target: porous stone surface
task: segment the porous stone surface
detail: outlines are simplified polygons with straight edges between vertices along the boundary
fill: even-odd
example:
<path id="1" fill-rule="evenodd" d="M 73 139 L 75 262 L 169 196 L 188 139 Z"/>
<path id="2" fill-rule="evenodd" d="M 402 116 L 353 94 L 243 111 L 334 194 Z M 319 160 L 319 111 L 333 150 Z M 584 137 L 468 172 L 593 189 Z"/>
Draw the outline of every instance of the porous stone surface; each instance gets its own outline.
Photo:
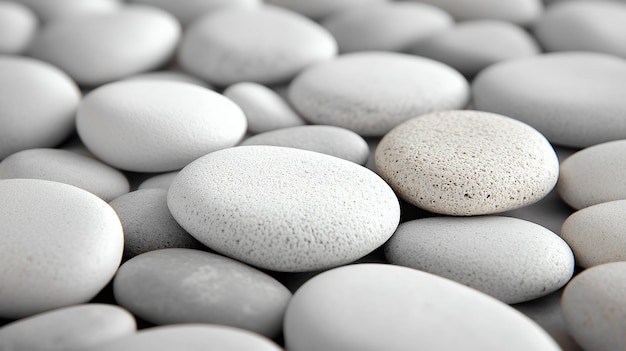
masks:
<path id="1" fill-rule="evenodd" d="M 357 9 L 357 8 L 370 6 L 386 2 L 388 0 L 319 0 L 315 1 L 305 0 L 266 0 L 266 3 L 286 8 L 299 13 L 315 20 L 320 20 L 330 15 L 341 11 Z"/>
<path id="2" fill-rule="evenodd" d="M 11 1 L 0 1 L 0 55 L 9 54 L 19 54 L 23 52 L 30 43 L 34 35 L 38 28 L 38 19 L 31 9 L 19 3 Z"/>
<path id="3" fill-rule="evenodd" d="M 202 16 L 216 11 L 233 7 L 238 8 L 254 9 L 263 3 L 261 0 L 180 0 L 173 2 L 169 0 L 131 0 L 130 3 L 140 3 L 146 5 L 155 6 L 167 11 L 173 15 L 184 25 L 188 25 L 196 19 Z"/>
<path id="4" fill-rule="evenodd" d="M 526 206 L 539 201 L 553 189 L 557 181 L 559 170 L 559 163 L 554 150 L 546 138 L 533 128 L 521 122 L 501 115 L 479 111 L 460 110 L 437 112 L 420 116 L 404 122 L 385 135 L 376 148 L 375 159 L 378 172 L 405 201 L 432 212 L 458 216 L 492 214 Z"/>
<path id="5" fill-rule="evenodd" d="M 289 85 L 289 99 L 297 111 L 308 121 L 314 124 L 334 125 L 352 130 L 363 136 L 382 136 L 398 124 L 416 116 L 433 111 L 461 108 L 465 106 L 469 99 L 469 85 L 460 73 L 446 65 L 430 59 L 406 54 L 374 51 L 353 53 L 339 56 L 335 59 L 315 65 L 303 71 Z"/>
<path id="6" fill-rule="evenodd" d="M 148 189 L 155 188 L 163 189 L 167 190 L 172 182 L 175 178 L 179 171 L 175 171 L 173 172 L 169 172 L 156 175 L 148 178 L 141 182 L 138 186 L 138 190 Z"/>
<path id="7" fill-rule="evenodd" d="M 179 224 L 197 239 L 215 251 L 261 268 L 279 271 L 310 271 L 333 267 L 354 261 L 379 247 L 392 235 L 398 224 L 400 212 L 398 200 L 390 187 L 375 173 L 355 163 L 320 153 L 290 148 L 271 146 L 240 146 L 211 153 L 194 161 L 180 171 L 168 190 L 168 207 Z"/>

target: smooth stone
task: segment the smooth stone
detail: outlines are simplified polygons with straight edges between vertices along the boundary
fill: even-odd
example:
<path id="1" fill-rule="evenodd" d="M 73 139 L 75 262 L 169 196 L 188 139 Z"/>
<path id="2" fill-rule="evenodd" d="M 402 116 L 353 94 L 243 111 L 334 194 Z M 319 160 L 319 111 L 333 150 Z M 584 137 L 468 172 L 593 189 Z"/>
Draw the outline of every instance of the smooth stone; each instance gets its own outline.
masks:
<path id="1" fill-rule="evenodd" d="M 34 12 L 29 8 L 19 3 L 11 1 L 0 1 L 0 55 L 9 54 L 19 54 L 26 50 L 38 28 L 38 19 Z"/>
<path id="2" fill-rule="evenodd" d="M 298 115 L 280 95 L 269 88 L 261 84 L 249 82 L 236 83 L 226 88 L 223 93 L 227 97 L 236 103 L 243 111 L 246 116 L 248 124 L 248 132 L 252 134 L 256 134 L 284 128 L 298 126 L 306 124 L 302 118 Z"/>
<path id="3" fill-rule="evenodd" d="M 72 17 L 77 17 L 95 14 L 110 13 L 116 12 L 122 8 L 122 0 L 91 0 L 87 1 L 81 0 L 56 0 L 52 1 L 48 0 L 11 0 L 18 2 L 27 6 L 33 10 L 41 21 L 45 24 L 58 20 L 60 21 L 68 19 Z"/>
<path id="4" fill-rule="evenodd" d="M 194 161 L 180 171 L 168 190 L 168 206 L 174 217 L 191 235 L 213 250 L 255 266 L 269 270 L 296 272 L 319 270 L 349 263 L 379 248 L 393 233 L 398 225 L 400 212 L 398 200 L 390 187 L 375 173 L 355 163 L 317 152 L 274 146 L 240 146 L 209 154 Z"/>
<path id="5" fill-rule="evenodd" d="M 545 197 L 554 187 L 558 179 L 559 165 L 556 153 L 546 138 L 533 128 L 519 121 L 501 115 L 480 111 L 461 110 L 437 112 L 420 116 L 407 121 L 396 127 L 381 140 L 375 152 L 376 166 L 381 177 L 386 180 L 401 198 L 418 207 L 436 213 L 458 216 L 468 216 L 498 213 L 530 205 Z"/>
<path id="6" fill-rule="evenodd" d="M 565 288 L 561 302 L 566 323 L 571 335 L 585 350 L 604 351 L 623 350 L 626 346 L 626 321 L 623 317 L 626 313 L 626 306 L 624 302 L 624 291 L 626 291 L 626 262 L 616 262 L 601 265 L 587 269 L 576 276 Z"/>
<path id="7" fill-rule="evenodd" d="M 171 248 L 148 252 L 134 257 L 121 266 L 115 278 L 113 286 L 116 301 L 139 317 L 156 324 L 195 323 L 211 323 L 236 327 L 256 332 L 269 337 L 277 337 L 281 330 L 283 317 L 287 305 L 292 295 L 287 288 L 265 273 L 237 261 L 218 255 L 198 250 Z"/>
<path id="8" fill-rule="evenodd" d="M 231 8 L 236 8 L 253 9 L 262 4 L 262 0 L 180 0 L 173 2 L 170 0 L 130 0 L 131 3 L 140 3 L 146 5 L 155 6 L 167 11 L 173 15 L 184 25 L 188 25 L 198 18 L 202 16 L 219 10 Z"/>
<path id="9" fill-rule="evenodd" d="M 580 0 L 561 2 L 548 7 L 533 28 L 533 33 L 546 51 L 590 51 L 610 54 L 626 58 L 626 42 L 622 34 L 626 32 L 626 2 L 614 1 Z"/>
<path id="10" fill-rule="evenodd" d="M 35 37 L 29 51 L 32 56 L 56 65 L 68 74 L 81 86 L 96 86 L 111 82 L 135 74 L 155 69 L 166 63 L 173 55 L 181 34 L 180 24 L 171 14 L 157 8 L 139 5 L 127 5 L 118 11 L 71 17 L 49 23 Z"/>
<path id="11" fill-rule="evenodd" d="M 474 77 L 478 72 L 491 65 L 503 61 L 536 55 L 540 53 L 540 49 L 534 38 L 521 27 L 509 22 L 493 20 L 473 20 L 459 23 L 448 29 L 434 34 L 414 45 L 410 51 L 414 54 L 430 58 L 446 64 L 452 67 L 468 77 Z"/>
<path id="12" fill-rule="evenodd" d="M 183 72 L 171 70 L 166 70 L 162 71 L 156 71 L 137 74 L 123 79 L 127 81 L 131 80 L 169 81 L 187 83 L 193 84 L 202 87 L 212 89 L 214 88 L 207 83 L 193 76 Z"/>
<path id="13" fill-rule="evenodd" d="M 0 181 L 0 196 L 3 200 L 0 204 L 0 267 L 4 268 L 0 280 L 2 291 L 0 295 L 0 317 L 11 318 L 20 318 L 52 309 L 87 302 L 99 293 L 114 276 L 121 261 L 123 248 L 123 233 L 120 221 L 115 212 L 107 203 L 89 192 L 67 184 L 37 179 L 10 179 Z"/>
<path id="14" fill-rule="evenodd" d="M 363 136 L 382 136 L 397 125 L 411 118 L 432 111 L 462 108 L 468 103 L 470 90 L 468 82 L 461 74 L 448 66 L 433 60 L 406 54 L 386 52 L 360 52 L 340 56 L 335 59 L 312 66 L 301 73 L 291 83 L 289 89 L 289 98 L 294 107 L 305 119 L 314 124 L 334 125 L 352 130 Z"/>
<path id="15" fill-rule="evenodd" d="M 623 59 L 610 55 L 587 52 L 567 52 L 546 54 L 506 61 L 491 66 L 484 70 L 473 80 L 472 89 L 474 109 L 503 114 L 515 118 L 536 128 L 554 144 L 576 148 L 582 148 L 609 141 L 626 138 L 626 126 L 620 116 L 626 113 L 626 63 Z"/>
<path id="16" fill-rule="evenodd" d="M 208 153 L 236 145 L 243 137 L 247 127 L 245 116 L 237 105 L 222 95 L 211 90 L 186 83 L 158 81 L 123 81 L 105 85 L 89 93 L 81 102 L 77 112 L 76 123 L 78 133 L 82 141 L 93 154 L 107 163 L 119 169 L 137 172 L 166 172 L 180 169 L 193 160 Z"/>
<path id="17" fill-rule="evenodd" d="M 0 56 L 0 160 L 18 151 L 31 148 L 56 146 L 71 135 L 74 130 L 75 116 L 76 109 L 81 99 L 81 92 L 71 78 L 57 68 L 45 62 L 21 56 Z"/>
<path id="18" fill-rule="evenodd" d="M 108 202 L 130 191 L 129 181 L 123 173 L 95 159 L 66 150 L 45 148 L 37 148 L 20 151 L 9 156 L 0 163 L 0 179 L 27 178 L 55 181 L 75 186 L 90 192 Z"/>
<path id="19" fill-rule="evenodd" d="M 366 7 L 384 3 L 389 0 L 318 0 L 314 1 L 306 0 L 266 0 L 266 3 L 286 8 L 299 13 L 315 20 L 320 20 L 332 14 L 340 12 L 340 11 L 353 10 L 360 7 Z"/>
<path id="20" fill-rule="evenodd" d="M 155 188 L 168 190 L 171 184 L 177 175 L 178 171 L 170 172 L 155 175 L 144 180 L 139 184 L 137 190 L 150 189 Z"/>
<path id="21" fill-rule="evenodd" d="M 320 25 L 297 13 L 277 7 L 263 6 L 255 10 L 231 8 L 204 16 L 195 21 L 187 28 L 180 44 L 177 59 L 182 68 L 188 72 L 218 86 L 226 86 L 240 82 L 254 82 L 262 84 L 275 84 L 287 81 L 308 66 L 318 62 L 325 61 L 335 56 L 337 52 L 336 40 Z"/>
<path id="22" fill-rule="evenodd" d="M 107 304 L 92 303 L 76 305 L 57 309 L 28 317 L 6 325 L 0 329 L 0 349 L 5 350 L 71 351 L 80 351 L 136 333 L 136 324 L 134 316 L 126 310 L 118 306 Z"/>
<path id="23" fill-rule="evenodd" d="M 626 199 L 626 184 L 622 181 L 626 176 L 626 140 L 617 140 L 588 147 L 573 154 L 561 163 L 559 180 L 556 188 L 563 201 L 575 209 L 579 209 L 606 202 Z"/>
<path id="24" fill-rule="evenodd" d="M 285 315 L 284 330 L 286 349 L 292 351 L 324 350 L 329 351 L 386 350 L 504 350 L 561 350 L 554 340 L 538 325 L 511 307 L 485 294 L 452 281 L 424 272 L 410 268 L 386 264 L 356 264 L 330 270 L 313 277 L 295 292 Z"/>
<path id="25" fill-rule="evenodd" d="M 543 5 L 541 0 L 476 0 L 472 1 L 462 0 L 412 0 L 437 6 L 449 13 L 459 22 L 471 20 L 488 19 L 500 20 L 510 22 L 524 26 L 530 26 L 536 22 L 543 14 Z"/>
<path id="26" fill-rule="evenodd" d="M 366 141 L 359 135 L 349 130 L 340 127 L 321 125 L 307 125 L 281 129 L 255 135 L 244 140 L 240 145 L 268 145 L 289 147 L 318 152 L 340 158 L 363 165 L 368 159 L 370 150 Z"/>
<path id="27" fill-rule="evenodd" d="M 225 326 L 202 324 L 188 324 L 184 325 L 173 325 L 149 328 L 142 330 L 135 334 L 89 350 L 92 351 L 169 351 L 173 350 L 186 351 L 205 351 L 209 350 L 234 351 L 252 350 L 257 351 L 282 351 L 283 349 L 271 340 L 257 334 L 244 330 Z"/>
<path id="28" fill-rule="evenodd" d="M 626 261 L 626 237 L 624 233 L 626 222 L 624 215 L 626 211 L 626 200 L 618 200 L 597 204 L 577 211 L 567 218 L 561 229 L 561 236 L 571 247 L 575 256 L 577 265 L 587 268 L 606 263 L 621 261 Z"/>
<path id="29" fill-rule="evenodd" d="M 437 217 L 414 220 L 402 223 L 385 246 L 385 254 L 390 263 L 417 269 L 450 279 L 483 292 L 509 304 L 529 301 L 549 294 L 561 288 L 571 279 L 574 271 L 574 257 L 572 251 L 563 239 L 549 230 L 537 224 L 516 218 L 493 216 L 481 216 L 479 217 Z"/>
<path id="30" fill-rule="evenodd" d="M 356 7 L 347 11 L 341 11 L 325 19 L 322 24 L 337 40 L 339 51 L 343 53 L 361 51 L 375 50 L 388 51 L 405 51 L 418 42 L 436 33 L 444 30 L 452 26 L 454 22 L 453 18 L 446 12 L 435 6 L 427 4 L 408 2 L 397 2 L 392 1 L 368 6 Z"/>
<path id="31" fill-rule="evenodd" d="M 124 230 L 124 257 L 129 258 L 150 251 L 167 248 L 180 248 L 201 249 L 205 247 L 187 233 L 173 218 L 167 206 L 167 189 L 145 189 L 134 191 L 118 197 L 109 203 L 119 216 Z"/>

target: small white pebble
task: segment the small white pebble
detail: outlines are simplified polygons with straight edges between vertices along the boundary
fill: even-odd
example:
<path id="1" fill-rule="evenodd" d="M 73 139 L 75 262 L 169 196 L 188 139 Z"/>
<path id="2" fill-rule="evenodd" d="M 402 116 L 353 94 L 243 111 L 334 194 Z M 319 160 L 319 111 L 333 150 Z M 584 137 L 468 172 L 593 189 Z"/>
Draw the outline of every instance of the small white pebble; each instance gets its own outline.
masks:
<path id="1" fill-rule="evenodd" d="M 180 21 L 182 25 L 187 25 L 191 23 L 196 19 L 204 15 L 223 9 L 232 8 L 248 8 L 252 9 L 262 5 L 262 0 L 178 0 L 174 1 L 168 0 L 130 0 L 131 3 L 138 3 L 146 5 L 155 6 L 167 11 L 176 17 Z"/>
<path id="2" fill-rule="evenodd" d="M 0 55 L 7 54 L 20 54 L 26 50 L 39 27 L 38 19 L 31 9 L 19 3 L 11 1 L 0 1 Z"/>

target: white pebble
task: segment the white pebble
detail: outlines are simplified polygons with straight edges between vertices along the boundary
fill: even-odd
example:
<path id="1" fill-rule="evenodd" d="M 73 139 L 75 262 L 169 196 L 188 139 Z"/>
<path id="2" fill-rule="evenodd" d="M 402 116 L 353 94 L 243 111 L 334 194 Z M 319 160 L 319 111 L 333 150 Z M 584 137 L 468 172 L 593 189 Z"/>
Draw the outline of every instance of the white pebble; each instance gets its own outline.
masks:
<path id="1" fill-rule="evenodd" d="M 184 25 L 188 25 L 196 19 L 202 16 L 219 10 L 233 7 L 236 8 L 255 8 L 261 4 L 262 0 L 179 0 L 175 1 L 167 0 L 130 0 L 131 3 L 139 3 L 158 7 L 167 11 L 173 15 Z"/>
<path id="2" fill-rule="evenodd" d="M 111 13 L 122 9 L 122 0 L 91 0 L 87 1 L 81 0 L 56 0 L 52 1 L 48 0 L 13 0 L 27 6 L 33 10 L 44 24 L 58 20 L 61 21 L 73 17 L 77 17 L 94 14 Z"/>
<path id="3" fill-rule="evenodd" d="M 167 190 L 172 182 L 178 174 L 178 170 L 173 172 L 169 172 L 156 175 L 148 178 L 141 182 L 138 186 L 138 190 L 149 189 L 154 188 L 163 189 Z"/>
<path id="4" fill-rule="evenodd" d="M 337 12 L 357 9 L 360 7 L 367 7 L 383 3 L 389 0 L 318 0 L 314 1 L 306 0 L 266 0 L 267 3 L 283 7 L 299 13 L 315 20 L 319 20 Z"/>
<path id="5" fill-rule="evenodd" d="M 130 76 L 124 79 L 125 81 L 131 80 L 135 80 L 168 81 L 188 83 L 200 86 L 206 88 L 213 89 L 209 84 L 195 77 L 183 72 L 171 70 L 165 70 L 163 71 L 157 71 L 142 73 Z"/>
<path id="6" fill-rule="evenodd" d="M 470 1 L 464 0 L 413 0 L 431 4 L 439 7 L 451 14 L 457 21 L 462 21 L 482 19 L 489 19 L 502 20 L 524 26 L 531 26 L 543 13 L 543 5 L 541 0 L 474 0 Z"/>
<path id="7" fill-rule="evenodd" d="M 38 28 L 38 19 L 31 9 L 19 3 L 11 1 L 0 1 L 0 55 L 5 54 L 20 54 L 26 50 Z"/>

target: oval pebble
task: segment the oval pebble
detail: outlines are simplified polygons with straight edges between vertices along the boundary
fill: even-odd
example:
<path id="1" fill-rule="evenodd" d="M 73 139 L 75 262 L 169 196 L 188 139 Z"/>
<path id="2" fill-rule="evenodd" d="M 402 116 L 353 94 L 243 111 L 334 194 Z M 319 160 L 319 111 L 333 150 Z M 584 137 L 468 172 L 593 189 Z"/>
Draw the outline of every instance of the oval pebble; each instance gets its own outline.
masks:
<path id="1" fill-rule="evenodd" d="M 174 217 L 190 234 L 213 250 L 255 266 L 276 271 L 309 271 L 327 268 L 351 262 L 364 256 L 380 246 L 392 235 L 398 224 L 400 212 L 398 200 L 389 186 L 372 171 L 355 163 L 317 152 L 274 146 L 241 146 L 215 152 L 198 159 L 180 171 L 168 191 L 168 206 Z"/>
<path id="2" fill-rule="evenodd" d="M 394 127 L 408 119 L 431 111 L 463 108 L 469 100 L 469 85 L 462 75 L 447 65 L 425 58 L 400 53 L 382 52 L 360 52 L 340 56 L 333 60 L 315 65 L 305 70 L 292 81 L 289 88 L 289 99 L 299 113 L 311 123 L 333 125 L 352 130 L 364 136 L 382 136 Z"/>
<path id="3" fill-rule="evenodd" d="M 282 97 L 271 89 L 260 84 L 249 82 L 240 82 L 232 85 L 225 89 L 223 94 L 237 104 L 243 111 L 246 116 L 248 124 L 248 132 L 254 134 L 266 132 L 278 129 L 291 127 L 305 124 L 304 120 L 296 113 Z"/>
<path id="4" fill-rule="evenodd" d="M 0 232 L 0 267 L 4 268 L 0 280 L 2 291 L 0 295 L 0 317 L 11 318 L 20 318 L 55 308 L 86 302 L 93 298 L 111 280 L 121 261 L 123 246 L 122 226 L 114 210 L 105 202 L 91 193 L 67 184 L 37 179 L 10 179 L 0 181 Z"/>
<path id="5" fill-rule="evenodd" d="M 24 4 L 33 10 L 44 24 L 58 20 L 61 21 L 73 17 L 77 17 L 94 14 L 111 13 L 120 10 L 122 4 L 122 0 L 91 0 L 87 1 L 81 0 L 56 0 L 52 1 L 46 0 L 11 0 Z"/>
<path id="6" fill-rule="evenodd" d="M 281 129 L 259 134 L 251 137 L 244 140 L 240 145 L 268 145 L 289 147 L 318 152 L 337 157 L 363 165 L 367 160 L 369 156 L 369 147 L 366 141 L 357 134 L 351 131 L 340 127 L 321 125 L 307 125 Z"/>
<path id="7" fill-rule="evenodd" d="M 150 177 L 141 182 L 138 186 L 138 190 L 150 189 L 155 188 L 168 190 L 170 185 L 177 175 L 178 171 L 170 172 L 155 175 Z"/>
<path id="8" fill-rule="evenodd" d="M 168 0 L 131 0 L 130 3 L 140 3 L 146 5 L 155 6 L 167 11 L 176 17 L 183 25 L 187 25 L 203 15 L 224 9 L 233 8 L 248 8 L 252 9 L 257 7 L 263 2 L 260 0 L 179 0 L 175 2 Z"/>
<path id="9" fill-rule="evenodd" d="M 626 306 L 624 302 L 624 291 L 626 291 L 626 262 L 616 262 L 601 265 L 587 269 L 576 276 L 567 286 L 563 293 L 561 302 L 565 319 L 569 332 L 573 337 L 585 350 L 604 351 L 623 350 L 626 346 L 626 321 L 624 317 L 626 313 Z"/>
<path id="10" fill-rule="evenodd" d="M 115 278 L 113 287 L 116 301 L 139 317 L 156 324 L 193 323 L 212 323 L 232 326 L 249 330 L 274 338 L 280 333 L 284 312 L 291 295 L 288 289 L 270 276 L 240 262 L 219 255 L 196 250 L 171 248 L 148 252 L 134 257 L 121 266 Z"/>
<path id="11" fill-rule="evenodd" d="M 405 51 L 418 42 L 436 33 L 452 26 L 455 21 L 449 14 L 437 7 L 427 4 L 408 2 L 383 2 L 369 6 L 356 7 L 347 11 L 341 11 L 325 19 L 322 24 L 337 40 L 339 51 L 343 53 L 349 52 L 373 50 L 392 51 Z"/>
<path id="12" fill-rule="evenodd" d="M 124 174 L 117 170 L 92 158 L 69 151 L 59 149 L 38 148 L 20 151 L 9 156 L 0 163 L 0 179 L 27 178 L 49 180 L 69 184 L 88 191 L 108 202 L 130 191 L 129 181 Z"/>
<path id="13" fill-rule="evenodd" d="M 25 57 L 15 56 L 0 56 L 0 160 L 15 152 L 31 148 L 56 146 L 71 135 L 74 130 L 75 116 L 76 109 L 81 99 L 81 93 L 75 83 L 63 72 L 57 68 L 45 62 Z"/>
<path id="14" fill-rule="evenodd" d="M 560 164 L 560 174 L 556 189 L 562 200 L 575 209 L 580 209 L 605 202 L 626 199 L 626 184 L 622 181 L 626 175 L 626 140 L 618 140 L 595 145 L 578 151 L 567 158 Z"/>
<path id="15" fill-rule="evenodd" d="M 524 26 L 529 26 L 535 23 L 543 13 L 543 5 L 541 0 L 475 0 L 471 1 L 461 0 L 412 0 L 434 5 L 439 7 L 449 13 L 458 21 L 462 21 L 482 19 L 489 19 L 502 20 Z"/>
<path id="16" fill-rule="evenodd" d="M 195 77 L 183 72 L 171 70 L 165 70 L 163 71 L 156 71 L 137 74 L 126 78 L 123 80 L 148 80 L 165 81 L 169 81 L 187 83 L 193 84 L 202 87 L 212 89 L 210 85 L 203 81 Z"/>
<path id="17" fill-rule="evenodd" d="M 0 55 L 9 54 L 19 54 L 26 50 L 38 28 L 38 19 L 31 9 L 19 3 L 11 1 L 0 1 Z"/>
<path id="18" fill-rule="evenodd" d="M 246 119 L 240 108 L 222 95 L 208 89 L 185 83 L 158 81 L 124 81 L 105 85 L 89 93 L 80 104 L 76 117 L 77 131 L 82 141 L 93 154 L 114 167 L 135 172 L 164 172 L 180 169 L 193 160 L 210 152 L 235 145 L 242 139 L 246 129 Z"/>
<path id="19" fill-rule="evenodd" d="M 388 0 L 318 0 L 314 1 L 306 0 L 266 0 L 267 3 L 286 8 L 299 13 L 315 20 L 319 20 L 337 12 L 356 9 L 362 6 L 366 7 L 386 2 Z"/>
<path id="20" fill-rule="evenodd" d="M 414 268 L 453 280 L 483 292 L 509 304 L 523 302 L 538 298 L 554 292 L 566 284 L 574 273 L 574 257 L 570 248 L 560 237 L 547 229 L 534 223 L 516 218 L 491 216 L 479 217 L 439 217 L 420 219 L 402 223 L 385 246 L 385 255 L 391 263 Z"/>
<path id="21" fill-rule="evenodd" d="M 287 81 L 309 65 L 332 58 L 337 54 L 337 45 L 335 40 L 323 27 L 301 15 L 278 7 L 264 6 L 254 10 L 233 8 L 224 10 L 201 17 L 188 27 L 183 37 L 178 53 L 178 61 L 183 69 L 218 86 L 227 86 L 235 83 L 248 81 L 263 84 L 275 84 Z"/>
<path id="22" fill-rule="evenodd" d="M 615 1 L 583 0 L 560 2 L 548 7 L 545 13 L 534 26 L 533 33 L 546 51 L 590 51 L 606 53 L 626 58 L 626 42 L 622 35 L 626 30 L 626 2 Z"/>
<path id="23" fill-rule="evenodd" d="M 291 351 L 325 350 L 330 351 L 385 350 L 391 351 L 402 350 L 560 350 L 558 346 L 545 331 L 532 321 L 509 306 L 489 296 L 449 280 L 417 270 L 388 264 L 356 264 L 330 270 L 313 277 L 297 290 L 289 305 L 285 316 L 284 329 L 286 348 Z"/>
<path id="24" fill-rule="evenodd" d="M 32 56 L 54 64 L 70 75 L 81 86 L 96 86 L 123 78 L 130 75 L 155 69 L 167 62 L 173 55 L 181 33 L 180 25 L 174 17 L 165 11 L 153 7 L 137 5 L 128 5 L 118 11 L 79 16 L 52 22 L 43 28 L 35 38 L 29 51 Z"/>
<path id="25" fill-rule="evenodd" d="M 536 128 L 554 144 L 576 148 L 581 148 L 613 140 L 626 139 L 626 127 L 621 118 L 626 112 L 626 63 L 623 59 L 610 55 L 587 52 L 567 52 L 546 54 L 506 61 L 493 65 L 482 71 L 473 81 L 472 86 L 473 101 L 475 109 L 503 114 L 515 118 Z"/>
<path id="26" fill-rule="evenodd" d="M 0 328 L 0 349 L 5 350 L 71 351 L 80 351 L 136 333 L 136 323 L 132 314 L 126 310 L 118 306 L 107 304 L 91 303 L 93 304 L 81 304 L 57 309 L 21 319 Z"/>
<path id="27" fill-rule="evenodd" d="M 137 190 L 118 197 L 109 203 L 119 216 L 124 230 L 124 257 L 129 258 L 145 252 L 167 248 L 180 248 L 201 249 L 205 247 L 187 233 L 173 218 L 167 206 L 167 189 L 158 189 L 151 189 Z"/>
<path id="28" fill-rule="evenodd" d="M 554 187 L 557 181 L 559 170 L 558 158 L 550 143 L 538 132 L 530 126 L 505 116 L 479 111 L 462 110 L 431 113 L 406 121 L 387 134 L 380 142 L 375 152 L 375 162 L 379 173 L 405 201 L 431 212 L 459 216 L 465 216 L 497 213 L 530 205 L 545 197 Z"/>

